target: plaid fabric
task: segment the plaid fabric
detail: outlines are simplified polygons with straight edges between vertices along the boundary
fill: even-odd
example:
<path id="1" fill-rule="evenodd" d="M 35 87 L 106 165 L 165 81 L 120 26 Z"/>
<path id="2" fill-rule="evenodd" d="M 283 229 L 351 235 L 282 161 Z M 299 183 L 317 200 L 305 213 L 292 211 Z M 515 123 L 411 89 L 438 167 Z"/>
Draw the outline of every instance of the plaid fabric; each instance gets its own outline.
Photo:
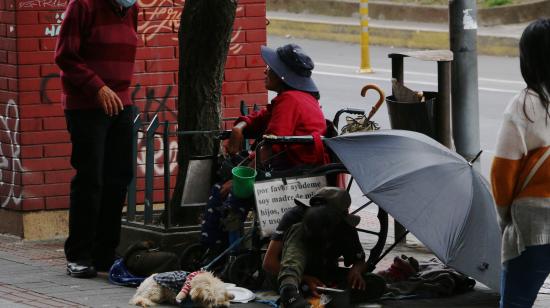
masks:
<path id="1" fill-rule="evenodd" d="M 171 271 L 173 272 L 168 272 L 156 274 L 153 278 L 157 283 L 164 287 L 168 288 L 177 293 L 181 290 L 187 278 L 190 273 L 185 271 Z"/>

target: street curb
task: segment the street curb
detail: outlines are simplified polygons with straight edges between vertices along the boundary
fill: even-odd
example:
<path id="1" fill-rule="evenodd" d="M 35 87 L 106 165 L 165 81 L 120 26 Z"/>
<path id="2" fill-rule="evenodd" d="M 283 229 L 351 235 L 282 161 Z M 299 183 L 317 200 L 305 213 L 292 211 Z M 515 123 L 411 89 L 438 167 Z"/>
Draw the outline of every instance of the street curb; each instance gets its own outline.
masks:
<path id="1" fill-rule="evenodd" d="M 381 0 L 371 0 L 368 6 L 368 13 L 371 20 L 384 20 L 439 23 L 448 23 L 449 19 L 449 8 L 445 5 L 423 5 L 412 3 L 400 2 L 398 3 Z M 496 26 L 510 24 L 526 23 L 535 20 L 541 16 L 541 12 L 548 12 L 550 9 L 550 0 L 534 0 L 531 2 L 485 8 L 482 7 L 477 10 L 477 21 L 479 26 Z M 359 1 L 355 0 L 267 0 L 267 10 L 272 11 L 286 11 L 294 13 L 307 13 L 319 15 L 351 17 L 358 17 L 359 11 Z"/>
<path id="2" fill-rule="evenodd" d="M 269 23 L 267 27 L 267 33 L 270 35 L 285 36 L 318 40 L 324 40 L 354 43 L 360 43 L 360 25 L 323 22 L 307 21 L 279 18 L 269 18 Z M 369 26 L 369 43 L 372 45 L 377 45 L 418 49 L 449 49 L 449 35 L 448 31 L 442 31 L 427 29 L 423 29 L 413 30 L 387 27 Z M 506 37 L 500 37 L 484 35 L 478 35 L 478 46 L 477 50 L 479 54 L 499 56 L 509 56 L 514 57 L 518 56 L 518 47 L 519 39 Z"/>

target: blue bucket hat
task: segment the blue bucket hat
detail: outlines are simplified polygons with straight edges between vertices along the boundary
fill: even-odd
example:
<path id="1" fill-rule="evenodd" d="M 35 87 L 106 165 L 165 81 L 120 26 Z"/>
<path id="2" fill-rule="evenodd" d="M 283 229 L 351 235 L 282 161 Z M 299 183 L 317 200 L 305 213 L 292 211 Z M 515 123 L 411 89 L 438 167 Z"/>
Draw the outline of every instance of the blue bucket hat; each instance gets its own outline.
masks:
<path id="1" fill-rule="evenodd" d="M 308 92 L 319 92 L 311 76 L 314 64 L 310 57 L 304 53 L 301 47 L 295 44 L 288 44 L 274 50 L 265 46 L 261 46 L 261 55 L 265 62 L 276 75 L 287 85 L 295 89 Z"/>

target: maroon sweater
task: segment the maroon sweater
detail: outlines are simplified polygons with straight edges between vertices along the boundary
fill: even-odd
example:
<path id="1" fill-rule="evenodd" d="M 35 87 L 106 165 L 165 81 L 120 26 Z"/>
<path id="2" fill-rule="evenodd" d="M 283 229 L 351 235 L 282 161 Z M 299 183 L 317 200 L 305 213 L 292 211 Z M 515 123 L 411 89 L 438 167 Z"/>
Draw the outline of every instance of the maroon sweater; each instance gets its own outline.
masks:
<path id="1" fill-rule="evenodd" d="M 61 78 L 63 90 L 62 102 L 65 109 L 81 109 L 100 108 L 97 98 L 98 90 L 105 85 L 115 91 L 125 105 L 132 104 L 128 89 L 132 79 L 137 43 L 137 4 L 123 11 L 110 0 L 70 0 L 66 10 L 56 47 L 55 60 L 61 70 Z"/>

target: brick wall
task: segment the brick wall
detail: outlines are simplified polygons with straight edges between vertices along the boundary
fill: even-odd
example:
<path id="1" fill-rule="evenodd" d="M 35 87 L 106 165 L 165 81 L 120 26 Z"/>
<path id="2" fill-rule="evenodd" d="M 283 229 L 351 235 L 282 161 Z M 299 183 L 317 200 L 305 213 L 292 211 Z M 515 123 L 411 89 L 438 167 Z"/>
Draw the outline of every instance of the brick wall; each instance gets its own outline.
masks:
<path id="1" fill-rule="evenodd" d="M 19 111 L 16 105 L 17 97 L 17 88 L 16 83 L 17 79 L 15 26 L 15 1 L 0 0 L 0 206 L 14 208 L 21 204 L 20 198 L 22 189 L 22 177 L 20 159 L 20 136 L 18 133 L 20 129 L 19 115 Z"/>
<path id="2" fill-rule="evenodd" d="M 22 210 L 64 209 L 68 207 L 69 182 L 73 172 L 70 165 L 70 145 L 60 100 L 59 70 L 53 62 L 53 51 L 67 0 L 0 0 L 0 208 Z M 156 112 L 161 120 L 176 121 L 177 72 L 178 62 L 177 32 L 183 4 L 182 0 L 137 0 L 141 7 L 138 30 L 141 38 L 137 54 L 136 73 L 133 83 L 133 99 L 143 114 L 143 121 L 149 121 Z M 239 101 L 263 104 L 267 103 L 267 94 L 263 84 L 264 65 L 259 55 L 260 46 L 266 42 L 265 0 L 240 0 L 230 48 L 223 87 L 223 116 L 228 117 L 239 115 Z M 161 198 L 162 157 L 158 154 L 155 159 L 156 192 L 157 200 Z M 140 147 L 138 173 L 138 189 L 143 188 L 144 156 L 142 143 Z M 171 170 L 174 175 L 177 142 L 172 140 Z M 159 139 L 156 145 L 160 150 L 161 144 Z"/>

